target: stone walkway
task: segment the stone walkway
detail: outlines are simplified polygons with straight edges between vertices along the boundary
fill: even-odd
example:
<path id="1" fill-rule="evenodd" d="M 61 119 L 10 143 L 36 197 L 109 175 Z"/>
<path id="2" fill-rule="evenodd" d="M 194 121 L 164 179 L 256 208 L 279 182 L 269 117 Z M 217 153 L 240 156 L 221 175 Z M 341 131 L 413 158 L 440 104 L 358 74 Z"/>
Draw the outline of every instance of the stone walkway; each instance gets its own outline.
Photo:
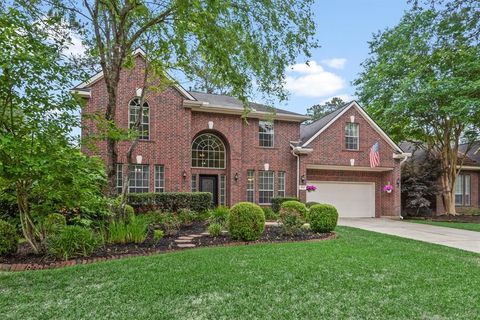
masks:
<path id="1" fill-rule="evenodd" d="M 177 247 L 180 248 L 191 248 L 195 247 L 195 244 L 191 243 L 194 238 L 198 238 L 206 236 L 210 235 L 209 234 L 208 232 L 203 232 L 205 233 L 197 234 L 192 234 L 185 236 L 180 236 L 175 240 L 174 241 Z"/>

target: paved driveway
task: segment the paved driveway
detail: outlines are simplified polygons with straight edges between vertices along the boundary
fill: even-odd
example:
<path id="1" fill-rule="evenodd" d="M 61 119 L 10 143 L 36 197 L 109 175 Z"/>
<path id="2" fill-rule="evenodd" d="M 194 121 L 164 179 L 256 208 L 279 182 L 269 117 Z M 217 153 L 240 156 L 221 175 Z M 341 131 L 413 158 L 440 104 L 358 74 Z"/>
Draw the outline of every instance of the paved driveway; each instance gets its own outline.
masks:
<path id="1" fill-rule="evenodd" d="M 480 232 L 428 225 L 407 222 L 395 220 L 378 218 L 343 218 L 339 220 L 339 225 L 353 227 L 385 234 L 393 235 L 411 239 L 443 245 L 473 252 L 480 253 Z"/>

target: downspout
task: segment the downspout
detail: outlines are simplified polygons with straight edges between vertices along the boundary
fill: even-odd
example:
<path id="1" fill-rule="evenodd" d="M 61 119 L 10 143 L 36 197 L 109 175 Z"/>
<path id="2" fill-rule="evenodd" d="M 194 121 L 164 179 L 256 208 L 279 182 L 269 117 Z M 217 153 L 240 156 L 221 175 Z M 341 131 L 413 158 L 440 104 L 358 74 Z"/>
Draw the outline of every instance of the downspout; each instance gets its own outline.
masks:
<path id="1" fill-rule="evenodd" d="M 296 154 L 294 149 L 293 145 L 289 145 L 292 147 L 292 152 L 291 150 L 292 155 L 296 157 L 297 159 L 296 179 L 296 194 L 297 200 L 299 197 L 299 164 L 299 155 Z"/>

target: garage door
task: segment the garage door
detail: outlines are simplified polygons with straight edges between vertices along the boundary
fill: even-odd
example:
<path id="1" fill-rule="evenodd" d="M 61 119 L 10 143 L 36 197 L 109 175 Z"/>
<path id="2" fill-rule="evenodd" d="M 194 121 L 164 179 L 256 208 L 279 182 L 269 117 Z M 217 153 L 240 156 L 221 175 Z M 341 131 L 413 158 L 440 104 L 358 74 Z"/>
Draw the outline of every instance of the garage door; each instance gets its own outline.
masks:
<path id="1" fill-rule="evenodd" d="M 310 182 L 309 184 L 318 187 L 314 192 L 307 192 L 307 201 L 312 201 L 334 205 L 337 209 L 340 217 L 375 217 L 375 183 L 361 183 L 325 182 Z"/>

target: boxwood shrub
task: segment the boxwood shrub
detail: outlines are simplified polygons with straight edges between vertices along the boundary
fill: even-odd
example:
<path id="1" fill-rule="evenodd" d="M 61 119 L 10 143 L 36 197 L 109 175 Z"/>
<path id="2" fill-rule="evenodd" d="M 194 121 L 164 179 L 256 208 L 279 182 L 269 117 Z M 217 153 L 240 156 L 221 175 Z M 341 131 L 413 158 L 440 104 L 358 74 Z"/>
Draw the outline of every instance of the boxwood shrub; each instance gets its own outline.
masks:
<path id="1" fill-rule="evenodd" d="M 230 213 L 228 225 L 230 234 L 232 238 L 247 241 L 257 240 L 263 232 L 265 227 L 265 218 L 264 213 L 260 206 L 249 202 L 239 202 L 230 209 Z"/>
<path id="2" fill-rule="evenodd" d="M 134 193 L 128 194 L 127 203 L 133 207 L 137 213 L 143 213 L 151 211 L 176 212 L 182 209 L 189 209 L 199 213 L 207 210 L 211 207 L 212 199 L 211 193 L 205 192 L 165 192 L 163 193 Z"/>
<path id="3" fill-rule="evenodd" d="M 14 226 L 4 220 L 0 220 L 0 256 L 14 253 L 17 251 L 18 243 L 19 239 Z"/>
<path id="4" fill-rule="evenodd" d="M 319 204 L 313 205 L 310 209 L 309 214 L 310 226 L 313 231 L 318 232 L 329 232 L 334 230 L 337 224 L 338 220 L 338 213 L 337 209 L 333 206 L 328 204 Z"/>
<path id="5" fill-rule="evenodd" d="M 302 218 L 306 219 L 308 210 L 306 206 L 302 203 L 298 201 L 292 200 L 288 201 L 286 201 L 281 204 L 281 209 L 291 209 L 295 210 L 300 214 Z"/>
<path id="6" fill-rule="evenodd" d="M 275 197 L 271 199 L 271 208 L 274 212 L 278 214 L 281 208 L 281 204 L 286 201 L 299 201 L 297 198 L 293 197 Z"/>

